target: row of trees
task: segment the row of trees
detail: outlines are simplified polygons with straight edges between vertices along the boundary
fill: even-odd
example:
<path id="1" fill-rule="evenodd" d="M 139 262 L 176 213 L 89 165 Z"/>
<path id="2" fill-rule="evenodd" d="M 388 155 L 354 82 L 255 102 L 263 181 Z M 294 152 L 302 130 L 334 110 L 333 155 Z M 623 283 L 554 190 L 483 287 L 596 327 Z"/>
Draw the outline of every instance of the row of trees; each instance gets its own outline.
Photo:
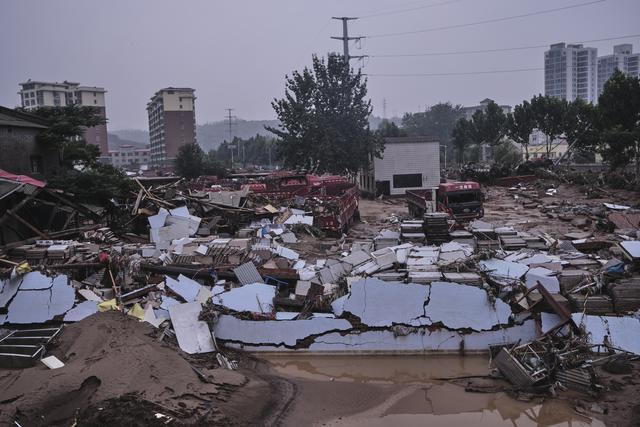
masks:
<path id="1" fill-rule="evenodd" d="M 576 153 L 599 153 L 614 168 L 635 162 L 636 176 L 640 176 L 640 80 L 617 71 L 605 85 L 597 105 L 593 105 L 580 99 L 570 102 L 552 97 L 539 95 L 516 106 L 512 113 L 506 114 L 492 101 L 485 110 L 476 111 L 470 120 L 462 118 L 456 122 L 451 134 L 458 156 L 458 160 L 462 163 L 464 152 L 473 144 L 488 144 L 494 147 L 504 143 L 506 137 L 521 145 L 528 161 L 530 137 L 534 130 L 538 129 L 546 136 L 545 151 L 548 159 L 558 138 L 563 137 Z"/>
<path id="2" fill-rule="evenodd" d="M 174 165 L 176 173 L 181 176 L 188 179 L 194 179 L 202 175 L 209 175 L 223 177 L 227 175 L 227 170 L 224 163 L 217 159 L 216 151 L 212 149 L 209 153 L 205 153 L 197 143 L 180 146 Z"/>
<path id="3" fill-rule="evenodd" d="M 276 158 L 276 139 L 257 134 L 253 137 L 245 139 L 235 137 L 230 145 L 226 140 L 215 150 L 210 151 L 209 155 L 212 155 L 219 161 L 223 162 L 224 164 L 231 165 L 232 160 L 245 166 L 274 166 L 279 164 Z"/>

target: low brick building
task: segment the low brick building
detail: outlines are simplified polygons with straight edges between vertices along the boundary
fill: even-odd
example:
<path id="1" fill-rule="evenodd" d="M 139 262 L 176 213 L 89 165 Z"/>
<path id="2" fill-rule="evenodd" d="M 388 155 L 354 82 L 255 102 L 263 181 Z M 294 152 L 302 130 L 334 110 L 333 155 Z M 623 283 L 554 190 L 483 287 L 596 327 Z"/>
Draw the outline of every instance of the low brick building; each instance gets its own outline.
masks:
<path id="1" fill-rule="evenodd" d="M 60 168 L 60 162 L 59 151 L 54 147 L 45 146 L 37 141 L 37 136 L 40 131 L 47 128 L 39 117 L 0 106 L 0 169 L 17 174 L 24 174 L 38 178 L 42 178 L 55 174 Z"/>

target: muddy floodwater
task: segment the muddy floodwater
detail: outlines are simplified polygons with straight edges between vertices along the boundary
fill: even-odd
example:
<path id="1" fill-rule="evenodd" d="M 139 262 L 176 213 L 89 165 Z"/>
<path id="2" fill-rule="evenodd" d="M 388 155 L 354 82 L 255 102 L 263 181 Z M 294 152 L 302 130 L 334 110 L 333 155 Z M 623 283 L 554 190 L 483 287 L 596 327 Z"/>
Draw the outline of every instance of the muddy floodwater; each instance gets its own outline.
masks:
<path id="1" fill-rule="evenodd" d="M 275 374 L 283 376 L 296 385 L 296 396 L 283 421 L 283 425 L 352 426 L 513 426 L 605 426 L 601 421 L 583 416 L 575 412 L 569 404 L 560 400 L 522 402 L 511 398 L 503 392 L 483 393 L 466 392 L 464 388 L 441 379 L 465 376 L 486 375 L 488 371 L 488 358 L 483 356 L 337 356 L 333 355 L 305 356 L 275 356 L 266 358 Z"/>

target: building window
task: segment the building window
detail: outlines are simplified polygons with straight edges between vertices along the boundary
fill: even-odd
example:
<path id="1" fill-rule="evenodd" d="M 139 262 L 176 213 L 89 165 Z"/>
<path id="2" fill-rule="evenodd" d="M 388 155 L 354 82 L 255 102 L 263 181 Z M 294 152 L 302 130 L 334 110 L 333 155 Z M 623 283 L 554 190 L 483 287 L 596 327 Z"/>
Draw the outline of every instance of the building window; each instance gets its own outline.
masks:
<path id="1" fill-rule="evenodd" d="M 393 188 L 401 188 L 422 187 L 422 174 L 418 173 L 419 174 L 401 174 L 393 175 Z"/>
<path id="2" fill-rule="evenodd" d="M 40 174 L 43 172 L 43 161 L 41 156 L 30 156 L 31 172 L 31 173 Z"/>

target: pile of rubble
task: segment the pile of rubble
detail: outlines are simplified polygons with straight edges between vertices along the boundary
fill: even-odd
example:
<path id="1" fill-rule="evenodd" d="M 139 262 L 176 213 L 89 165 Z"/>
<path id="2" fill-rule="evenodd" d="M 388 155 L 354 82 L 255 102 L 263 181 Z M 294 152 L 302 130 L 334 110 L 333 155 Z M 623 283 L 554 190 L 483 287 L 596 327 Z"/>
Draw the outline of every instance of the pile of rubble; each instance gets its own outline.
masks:
<path id="1" fill-rule="evenodd" d="M 640 331 L 640 245 L 636 213 L 624 206 L 605 207 L 607 215 L 618 231 L 628 225 L 628 231 L 612 233 L 605 239 L 573 234 L 557 238 L 544 233 L 534 234 L 479 220 L 461 229 L 439 213 L 429 213 L 421 220 L 393 220 L 372 239 L 330 239 L 331 250 L 311 252 L 302 248 L 301 239 L 321 235 L 323 211 L 336 220 L 353 207 L 350 201 L 336 212 L 326 198 L 310 196 L 305 200 L 269 198 L 243 189 L 208 192 L 197 190 L 183 192 L 168 184 L 152 189 L 141 187 L 132 210 L 134 229 L 149 233 L 115 233 L 106 227 L 88 229 L 75 240 L 39 239 L 5 247 L 0 263 L 4 266 L 0 289 L 0 325 L 7 329 L 0 343 L 0 365 L 18 367 L 43 361 L 62 324 L 80 322 L 98 312 L 119 311 L 157 328 L 159 336 L 174 340 L 186 354 L 215 353 L 219 365 L 232 369 L 236 364 L 223 355 L 223 346 L 254 351 L 329 352 L 374 352 L 491 351 L 502 374 L 519 386 L 552 386 L 585 380 L 593 363 L 607 363 L 616 357 L 640 355 L 640 346 L 635 338 Z M 64 362 L 46 359 L 54 368 Z M 589 390 L 597 390 L 597 382 L 589 381 Z"/>

